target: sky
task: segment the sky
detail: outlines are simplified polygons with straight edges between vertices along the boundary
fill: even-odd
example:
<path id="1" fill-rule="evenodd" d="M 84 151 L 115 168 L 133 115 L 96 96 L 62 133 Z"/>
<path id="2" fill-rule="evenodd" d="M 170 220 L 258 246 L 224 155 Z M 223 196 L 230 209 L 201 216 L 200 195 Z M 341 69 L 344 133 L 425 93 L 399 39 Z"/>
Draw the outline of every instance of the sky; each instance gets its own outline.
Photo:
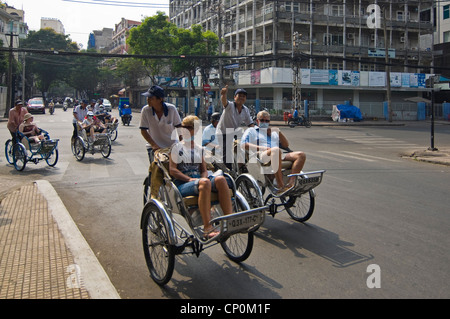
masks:
<path id="1" fill-rule="evenodd" d="M 119 23 L 122 18 L 139 21 L 146 17 L 155 15 L 157 11 L 163 11 L 168 15 L 169 0 L 79 0 L 1 0 L 5 3 L 18 9 L 23 9 L 25 12 L 25 22 L 30 30 L 38 31 L 40 28 L 40 21 L 42 17 L 59 19 L 62 23 L 64 27 L 66 35 L 70 35 L 71 39 L 81 45 L 83 49 L 87 49 L 88 38 L 90 33 L 95 30 L 101 30 L 104 28 L 110 28 L 114 29 L 115 24 Z"/>

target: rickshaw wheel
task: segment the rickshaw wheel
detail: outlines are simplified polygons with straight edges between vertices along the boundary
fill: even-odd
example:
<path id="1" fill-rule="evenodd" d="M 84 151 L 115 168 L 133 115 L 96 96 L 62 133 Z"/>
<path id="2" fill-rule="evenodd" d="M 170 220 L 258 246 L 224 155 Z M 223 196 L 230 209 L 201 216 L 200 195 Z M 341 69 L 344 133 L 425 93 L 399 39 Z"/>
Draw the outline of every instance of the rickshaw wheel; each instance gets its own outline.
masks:
<path id="1" fill-rule="evenodd" d="M 242 194 L 249 204 L 250 208 L 257 208 L 263 206 L 262 195 L 260 191 L 259 185 L 255 185 L 248 177 L 244 175 L 240 175 L 236 180 L 236 189 Z"/>
<path id="2" fill-rule="evenodd" d="M 149 269 L 151 278 L 159 285 L 165 285 L 171 278 L 173 273 L 175 261 L 175 249 L 174 245 L 169 244 L 168 237 L 168 231 L 164 222 L 162 213 L 154 203 L 148 203 L 144 208 L 143 215 L 142 234 L 142 238 L 144 253 L 148 269 Z"/>
<path id="3" fill-rule="evenodd" d="M 23 171 L 25 168 L 27 160 L 27 154 L 25 149 L 21 144 L 17 143 L 13 148 L 13 160 L 15 168 L 18 171 Z"/>
<path id="4" fill-rule="evenodd" d="M 235 262 L 239 263 L 247 259 L 251 253 L 253 246 L 254 239 L 254 235 L 253 231 L 246 233 L 236 233 L 231 235 L 220 243 L 225 253 L 229 259 Z M 239 211 L 243 211 L 247 209 L 246 206 L 238 196 L 236 196 L 236 203 Z"/>
<path id="5" fill-rule="evenodd" d="M 85 148 L 82 141 L 81 137 L 78 136 L 74 141 L 73 148 L 73 153 L 77 160 L 80 161 L 84 159 L 86 149 Z"/>
<path id="6" fill-rule="evenodd" d="M 47 163 L 50 167 L 54 167 L 57 163 L 58 162 L 59 154 L 58 149 L 55 148 L 48 156 L 46 159 L 45 157 L 45 159 Z"/>
<path id="7" fill-rule="evenodd" d="M 115 130 L 112 131 L 111 136 L 111 141 L 115 141 L 116 140 L 118 136 L 118 132 L 116 128 Z"/>
<path id="8" fill-rule="evenodd" d="M 145 205 L 149 199 L 150 193 L 150 189 L 151 173 L 149 173 L 149 174 L 145 179 L 143 183 L 143 204 Z"/>
<path id="9" fill-rule="evenodd" d="M 5 144 L 5 156 L 9 164 L 14 164 L 13 155 L 13 144 L 11 139 L 8 139 Z"/>
<path id="10" fill-rule="evenodd" d="M 102 156 L 105 158 L 109 157 L 111 152 L 111 143 L 109 140 L 108 143 L 103 145 L 102 144 L 101 150 Z"/>
<path id="11" fill-rule="evenodd" d="M 286 210 L 292 219 L 299 222 L 305 222 L 310 219 L 313 213 L 315 206 L 315 197 L 313 196 L 313 192 L 312 190 L 307 193 L 303 194 L 299 196 L 289 196 L 287 200 L 282 197 L 280 198 L 284 205 Z"/>

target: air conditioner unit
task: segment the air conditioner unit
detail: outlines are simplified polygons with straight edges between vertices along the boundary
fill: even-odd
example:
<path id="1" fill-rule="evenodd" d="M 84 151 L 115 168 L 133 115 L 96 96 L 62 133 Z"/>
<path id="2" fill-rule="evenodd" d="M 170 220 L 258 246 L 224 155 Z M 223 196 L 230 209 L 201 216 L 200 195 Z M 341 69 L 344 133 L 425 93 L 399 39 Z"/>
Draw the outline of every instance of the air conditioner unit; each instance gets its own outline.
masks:
<path id="1" fill-rule="evenodd" d="M 401 38 L 400 36 L 400 41 L 401 43 L 405 43 L 405 38 L 403 35 Z"/>

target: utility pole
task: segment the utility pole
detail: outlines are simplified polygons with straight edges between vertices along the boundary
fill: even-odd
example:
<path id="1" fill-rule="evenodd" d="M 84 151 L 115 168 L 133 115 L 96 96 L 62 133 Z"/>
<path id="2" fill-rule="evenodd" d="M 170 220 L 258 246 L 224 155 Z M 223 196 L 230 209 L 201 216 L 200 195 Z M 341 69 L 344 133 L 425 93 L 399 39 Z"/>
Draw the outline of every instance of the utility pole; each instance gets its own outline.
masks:
<path id="1" fill-rule="evenodd" d="M 4 35 L 9 36 L 10 36 L 9 55 L 8 79 L 7 97 L 6 102 L 6 106 L 4 115 L 4 119 L 9 117 L 9 111 L 13 105 L 13 89 L 12 85 L 13 71 L 13 51 L 12 53 L 13 45 L 13 37 L 18 35 L 13 34 L 13 21 L 11 21 L 10 24 L 10 33 Z"/>
<path id="2" fill-rule="evenodd" d="M 292 48 L 292 54 L 293 80 L 293 95 L 294 109 L 300 105 L 301 107 L 301 90 L 300 83 L 301 85 L 300 72 L 300 67 L 301 69 L 300 61 L 301 63 L 300 56 L 298 53 L 299 43 L 300 45 L 300 39 L 302 35 L 295 31 L 292 36 L 293 45 Z"/>
<path id="3" fill-rule="evenodd" d="M 392 116 L 391 95 L 391 89 L 390 76 L 389 53 L 388 46 L 387 29 L 386 14 L 387 8 L 385 7 L 383 11 L 384 11 L 384 19 L 383 23 L 384 31 L 385 56 L 385 68 L 386 76 L 387 94 L 388 116 L 388 121 L 392 123 Z"/>

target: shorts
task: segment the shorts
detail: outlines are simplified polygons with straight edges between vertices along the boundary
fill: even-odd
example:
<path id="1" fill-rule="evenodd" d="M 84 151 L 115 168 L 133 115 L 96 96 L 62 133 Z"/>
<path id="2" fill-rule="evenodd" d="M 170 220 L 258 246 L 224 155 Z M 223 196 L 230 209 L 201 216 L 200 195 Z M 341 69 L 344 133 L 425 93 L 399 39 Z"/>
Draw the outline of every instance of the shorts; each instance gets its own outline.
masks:
<path id="1" fill-rule="evenodd" d="M 198 196 L 199 194 L 199 190 L 198 186 L 199 182 L 199 178 L 194 181 L 186 182 L 184 183 L 175 181 L 175 183 L 182 197 L 193 196 Z M 208 176 L 208 178 L 211 182 L 211 191 L 213 192 L 217 192 L 217 189 L 214 182 L 215 176 L 210 175 L 212 176 Z M 228 185 L 231 189 L 232 185 L 233 185 L 228 176 L 225 176 Z"/>

